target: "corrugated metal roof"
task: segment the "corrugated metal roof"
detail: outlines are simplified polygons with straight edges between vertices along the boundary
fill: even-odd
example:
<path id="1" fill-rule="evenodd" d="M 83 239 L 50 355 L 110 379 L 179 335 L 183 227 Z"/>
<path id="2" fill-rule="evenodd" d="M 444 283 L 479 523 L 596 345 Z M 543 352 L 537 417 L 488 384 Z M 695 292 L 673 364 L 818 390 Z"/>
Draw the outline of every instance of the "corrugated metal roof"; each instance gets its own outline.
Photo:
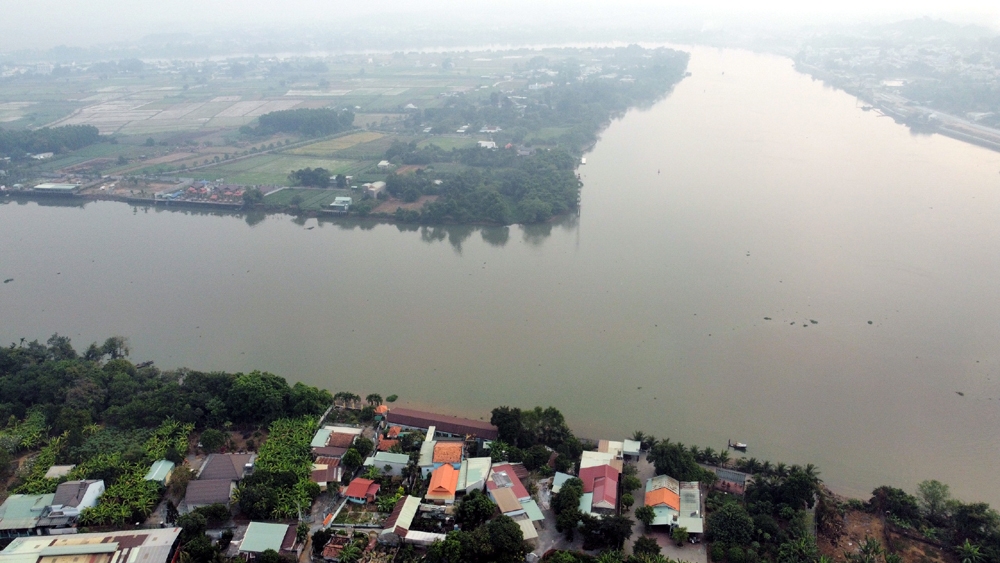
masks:
<path id="1" fill-rule="evenodd" d="M 677 520 L 677 526 L 686 528 L 689 533 L 703 533 L 704 527 L 703 519 L 699 518 L 683 517 L 679 517 Z"/>
<path id="2" fill-rule="evenodd" d="M 552 493 L 557 494 L 559 493 L 563 484 L 570 479 L 574 478 L 574 476 L 560 472 L 556 472 L 553 479 L 552 489 Z"/>
<path id="3" fill-rule="evenodd" d="M 525 512 L 531 521 L 541 521 L 545 519 L 544 515 L 534 500 L 521 501 L 521 506 L 524 508 Z"/>
<path id="4" fill-rule="evenodd" d="M 491 491 L 491 494 L 501 513 L 506 514 L 517 512 L 521 512 L 524 510 L 514 493 L 510 488 L 499 488 Z"/>
<path id="5" fill-rule="evenodd" d="M 54 494 L 38 495 L 28 495 L 16 494 L 10 496 L 0 507 L 0 530 L 8 530 L 29 529 L 35 526 L 44 508 L 52 504 Z"/>
<path id="6" fill-rule="evenodd" d="M 392 424 L 420 428 L 428 428 L 435 425 L 438 431 L 459 435 L 467 434 L 474 435 L 482 439 L 495 440 L 498 435 L 498 429 L 487 422 L 403 408 L 390 409 L 386 419 Z"/>
<path id="7" fill-rule="evenodd" d="M 251 522 L 248 527 L 245 535 L 240 545 L 239 551 L 253 553 L 262 553 L 267 550 L 271 549 L 277 552 L 281 550 L 283 540 L 288 529 L 288 525 L 257 522 Z"/>
<path id="8" fill-rule="evenodd" d="M 521 528 L 524 540 L 533 540 L 538 538 L 538 534 L 531 520 L 520 520 L 516 522 Z"/>
<path id="9" fill-rule="evenodd" d="M 158 460 L 152 464 L 150 469 L 145 476 L 143 480 L 148 480 L 162 482 L 166 480 L 169 475 L 173 470 L 175 466 L 174 462 L 167 460 Z"/>

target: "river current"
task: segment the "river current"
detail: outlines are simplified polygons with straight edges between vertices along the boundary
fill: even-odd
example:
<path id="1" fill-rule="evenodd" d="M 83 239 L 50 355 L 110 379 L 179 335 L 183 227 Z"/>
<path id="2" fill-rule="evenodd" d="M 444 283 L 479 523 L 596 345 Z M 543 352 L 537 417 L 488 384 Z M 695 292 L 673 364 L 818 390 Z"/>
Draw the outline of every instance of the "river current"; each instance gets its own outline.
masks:
<path id="1" fill-rule="evenodd" d="M 134 361 L 154 360 L 160 367 L 234 371 L 260 369 L 333 390 L 400 395 L 400 403 L 487 419 L 494 405 L 556 405 L 582 437 L 622 439 L 638 429 L 658 437 L 722 449 L 730 439 L 748 442 L 754 458 L 816 465 L 835 490 L 865 496 L 880 483 L 912 489 L 921 479 L 940 479 L 960 498 L 1000 504 L 995 467 L 1000 464 L 997 430 L 1000 417 L 1000 154 L 938 135 L 918 135 L 795 70 L 788 59 L 731 50 L 693 48 L 688 76 L 661 102 L 611 123 L 580 169 L 583 182 L 581 213 L 545 226 L 420 228 L 360 221 L 296 220 L 287 216 L 250 217 L 142 208 L 107 201 L 76 206 L 0 200 L 0 277 L 14 281 L 0 286 L 0 342 L 68 334 L 78 349 L 115 333 L 130 337 Z"/>

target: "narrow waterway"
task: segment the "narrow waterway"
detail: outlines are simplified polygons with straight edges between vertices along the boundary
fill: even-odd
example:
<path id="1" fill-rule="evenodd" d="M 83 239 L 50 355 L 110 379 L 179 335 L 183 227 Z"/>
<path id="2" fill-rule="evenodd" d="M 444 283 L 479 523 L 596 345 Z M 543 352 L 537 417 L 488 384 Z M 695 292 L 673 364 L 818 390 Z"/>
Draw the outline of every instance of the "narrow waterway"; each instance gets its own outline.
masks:
<path id="1" fill-rule="evenodd" d="M 135 361 L 153 359 L 160 366 L 234 371 L 260 369 L 332 389 L 400 395 L 400 402 L 480 417 L 497 405 L 556 405 L 583 436 L 621 438 L 636 429 L 689 444 L 722 448 L 729 438 L 750 443 L 750 455 L 777 462 L 818 464 L 825 480 L 839 490 L 862 495 L 884 482 L 912 490 L 917 481 L 934 478 L 950 483 L 957 496 L 1000 504 L 994 469 L 1000 462 L 996 429 L 1000 420 L 1000 298 L 994 287 L 1000 268 L 1000 154 L 940 136 L 915 136 L 889 119 L 861 110 L 852 97 L 795 72 L 787 59 L 727 50 L 693 49 L 689 76 L 664 101 L 612 123 L 580 170 L 585 186 L 581 213 L 553 225 L 487 229 L 456 227 L 420 229 L 362 222 L 297 222 L 286 216 L 258 218 L 140 209 L 117 203 L 94 203 L 81 207 L 8 202 L 0 207 L 0 278 L 15 278 L 0 287 L 0 340 L 44 339 L 56 331 L 71 336 L 78 348 L 115 333 L 130 336 Z"/>

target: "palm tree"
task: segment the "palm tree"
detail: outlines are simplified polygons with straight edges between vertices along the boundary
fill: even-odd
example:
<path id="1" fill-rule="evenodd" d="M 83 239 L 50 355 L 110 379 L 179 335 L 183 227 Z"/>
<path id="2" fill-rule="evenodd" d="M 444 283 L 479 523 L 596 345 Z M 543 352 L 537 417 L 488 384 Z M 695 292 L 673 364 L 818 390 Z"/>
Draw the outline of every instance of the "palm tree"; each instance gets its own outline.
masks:
<path id="1" fill-rule="evenodd" d="M 980 546 L 972 544 L 967 538 L 964 543 L 956 548 L 960 559 L 961 563 L 980 563 L 984 558 L 980 551 Z"/>
<path id="2" fill-rule="evenodd" d="M 596 563 L 620 563 L 625 560 L 624 555 L 621 551 L 610 550 L 604 552 L 597 558 Z"/>
<path id="3" fill-rule="evenodd" d="M 774 472 L 776 476 L 783 478 L 788 476 L 789 471 L 785 463 L 780 462 L 775 465 L 775 470 Z"/>
<path id="4" fill-rule="evenodd" d="M 639 430 L 637 430 L 633 432 L 631 440 L 635 441 L 640 442 L 641 445 L 645 440 L 645 433 Z"/>
<path id="5" fill-rule="evenodd" d="M 376 407 L 381 405 L 383 401 L 381 395 L 376 393 L 372 393 L 367 396 L 366 400 L 371 406 Z"/>
<path id="6" fill-rule="evenodd" d="M 753 457 L 746 459 L 746 463 L 745 470 L 747 473 L 754 474 L 758 473 L 760 468 L 760 463 L 756 458 Z"/>
<path id="7" fill-rule="evenodd" d="M 713 448 L 707 446 L 701 453 L 701 457 L 703 458 L 703 462 L 707 464 L 714 464 L 716 458 L 716 454 Z"/>
<path id="8" fill-rule="evenodd" d="M 719 466 L 726 467 L 730 459 L 730 455 L 728 451 L 723 450 L 718 453 L 716 460 Z"/>
<path id="9" fill-rule="evenodd" d="M 761 474 L 768 476 L 774 475 L 774 468 L 772 464 L 769 460 L 765 460 L 761 465 L 760 470 Z"/>
<path id="10" fill-rule="evenodd" d="M 811 463 L 808 463 L 803 470 L 804 472 L 810 479 L 814 484 L 818 484 L 823 481 L 819 477 L 820 473 L 821 473 L 815 465 Z"/>

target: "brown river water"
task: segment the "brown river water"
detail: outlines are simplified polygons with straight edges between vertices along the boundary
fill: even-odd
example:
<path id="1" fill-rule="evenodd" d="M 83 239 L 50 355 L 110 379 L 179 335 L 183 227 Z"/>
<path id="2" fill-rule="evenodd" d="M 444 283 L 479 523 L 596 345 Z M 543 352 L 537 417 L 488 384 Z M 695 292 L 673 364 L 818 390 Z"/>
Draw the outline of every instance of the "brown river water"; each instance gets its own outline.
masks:
<path id="1" fill-rule="evenodd" d="M 913 490 L 917 481 L 934 478 L 947 482 L 958 497 L 999 505 L 1000 325 L 1000 154 L 941 136 L 916 136 L 878 113 L 862 111 L 854 98 L 794 71 L 790 60 L 738 51 L 694 48 L 687 79 L 652 109 L 632 111 L 608 127 L 582 167 L 582 212 L 552 225 L 485 229 L 473 227 L 415 228 L 355 221 L 333 222 L 268 215 L 264 220 L 100 202 L 78 207 L 8 201 L 0 206 L 0 278 L 15 280 L 0 286 L 0 342 L 68 334 L 79 349 L 115 333 L 130 336 L 134 361 L 153 360 L 160 366 L 232 371 L 261 369 L 330 389 L 400 395 L 400 403 L 486 418 L 494 405 L 556 405 L 580 436 L 620 438 L 635 430 L 720 449 L 729 438 L 750 443 L 750 455 L 776 462 L 817 464 L 833 489 L 863 496 L 883 482 Z"/>

